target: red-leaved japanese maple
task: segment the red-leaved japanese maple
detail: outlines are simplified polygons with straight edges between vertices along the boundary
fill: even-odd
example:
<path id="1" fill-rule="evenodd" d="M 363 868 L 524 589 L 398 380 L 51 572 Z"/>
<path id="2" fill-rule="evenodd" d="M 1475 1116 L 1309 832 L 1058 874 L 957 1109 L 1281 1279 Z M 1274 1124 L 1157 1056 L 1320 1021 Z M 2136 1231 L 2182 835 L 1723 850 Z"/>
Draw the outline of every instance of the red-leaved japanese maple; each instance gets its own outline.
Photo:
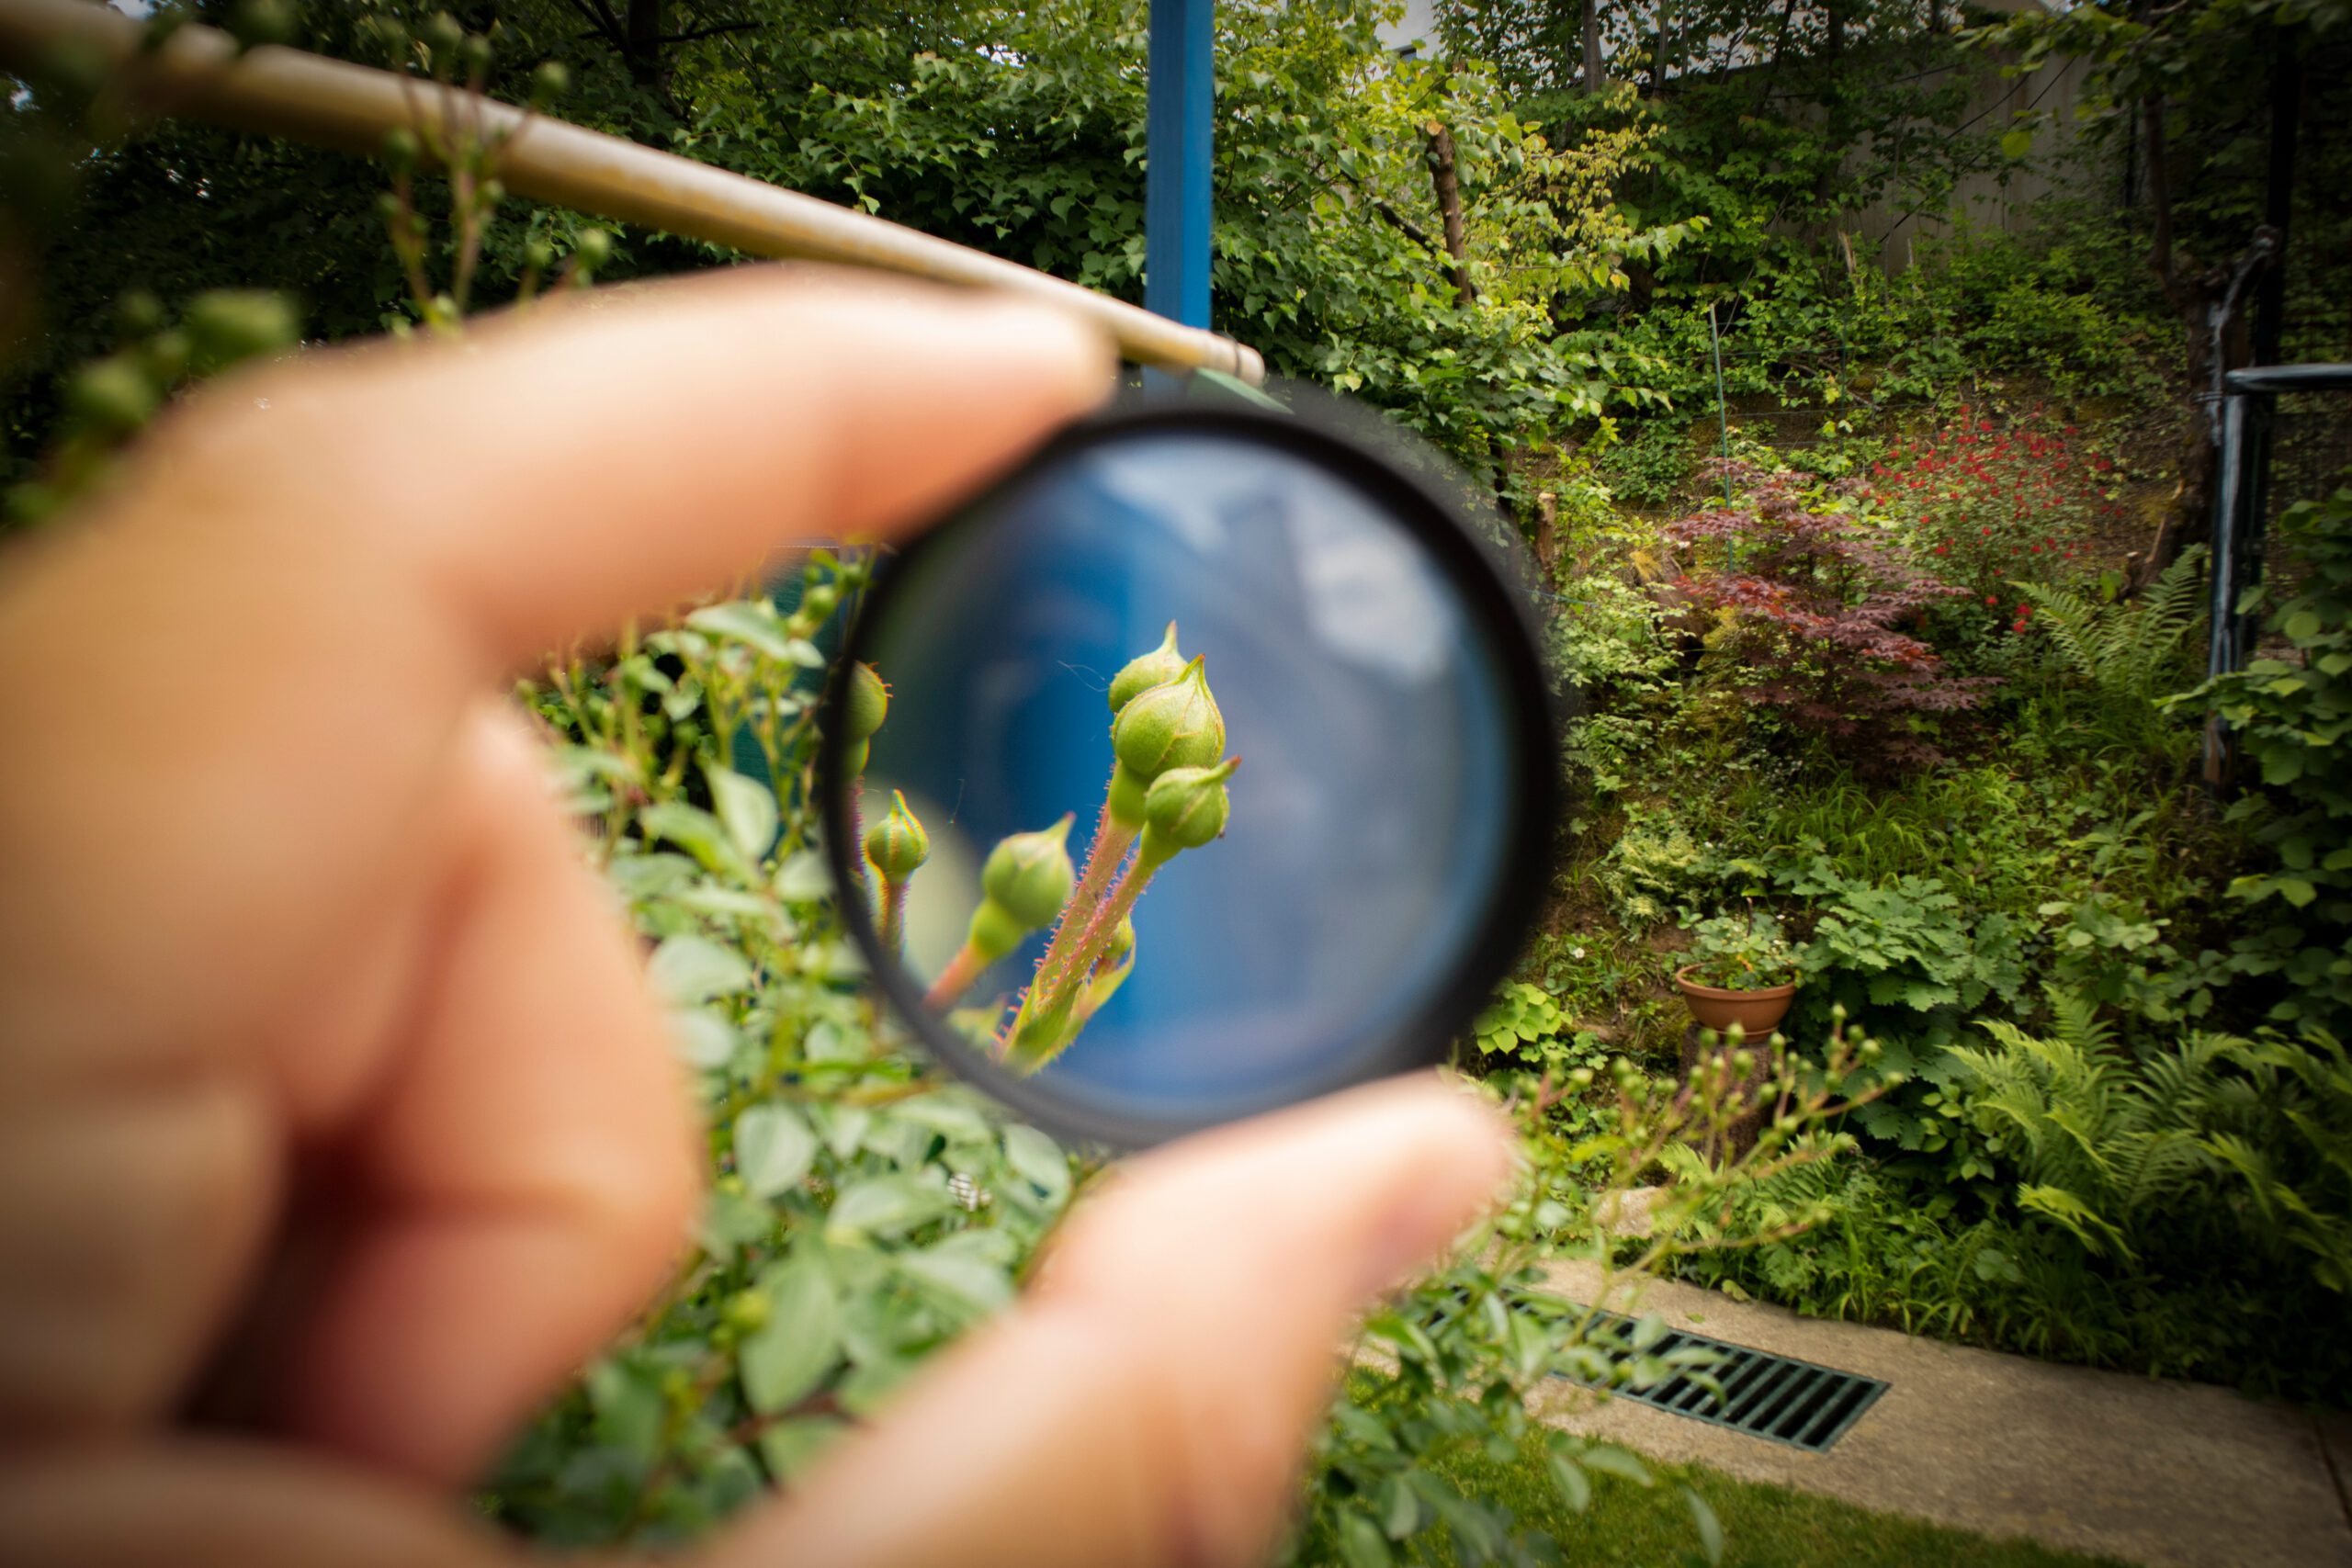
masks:
<path id="1" fill-rule="evenodd" d="M 1803 477 L 1736 463 L 1727 467 L 1736 503 L 1694 513 L 1668 526 L 1665 539 L 1687 551 L 1690 568 L 1674 584 L 1689 604 L 1724 619 L 1724 629 L 1712 639 L 1715 651 L 1736 661 L 1736 688 L 1750 701 L 1771 709 L 1792 728 L 1827 739 L 1846 762 L 1861 772 L 1882 773 L 1941 761 L 1935 739 L 1939 716 L 1977 706 L 1992 678 L 1952 676 L 1931 647 L 1897 627 L 1916 623 L 1928 605 L 1964 593 L 1916 564 L 1887 530 L 1857 523 L 1836 505 L 1840 487 L 1808 496 Z"/>

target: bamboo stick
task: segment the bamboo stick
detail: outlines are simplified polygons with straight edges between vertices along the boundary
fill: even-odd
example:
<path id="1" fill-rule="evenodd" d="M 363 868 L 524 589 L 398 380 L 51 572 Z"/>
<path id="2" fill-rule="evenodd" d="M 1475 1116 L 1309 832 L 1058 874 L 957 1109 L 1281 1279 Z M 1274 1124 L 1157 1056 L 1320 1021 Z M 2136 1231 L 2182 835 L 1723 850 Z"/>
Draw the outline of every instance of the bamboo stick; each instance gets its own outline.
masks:
<path id="1" fill-rule="evenodd" d="M 1256 351 L 1226 337 L 1181 324 L 1045 273 L 822 200 L 545 116 L 532 116 L 502 152 L 497 175 L 513 193 L 768 257 L 821 260 L 969 287 L 1012 291 L 1082 315 L 1110 333 L 1131 361 L 1170 371 L 1213 370 L 1254 385 L 1263 381 L 1264 365 Z M 396 126 L 440 128 L 454 101 L 428 83 L 291 49 L 266 45 L 239 56 L 226 34 L 193 24 L 178 29 L 143 66 L 142 87 L 175 113 L 373 156 Z M 113 62 L 126 61 L 138 51 L 141 24 L 92 0 L 0 0 L 0 65 L 23 70 L 62 44 L 97 50 Z M 502 103 L 469 105 L 487 136 L 524 124 L 525 112 Z"/>

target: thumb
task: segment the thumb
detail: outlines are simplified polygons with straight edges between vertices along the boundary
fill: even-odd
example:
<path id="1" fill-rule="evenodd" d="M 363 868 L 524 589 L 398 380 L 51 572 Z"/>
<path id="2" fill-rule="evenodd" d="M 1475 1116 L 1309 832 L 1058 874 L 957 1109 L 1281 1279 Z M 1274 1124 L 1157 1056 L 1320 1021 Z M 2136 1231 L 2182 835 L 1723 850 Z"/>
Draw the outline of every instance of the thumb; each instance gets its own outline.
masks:
<path id="1" fill-rule="evenodd" d="M 1135 1161 L 1075 1214 L 1031 1299 L 944 1361 L 787 1500 L 740 1529 L 707 1559 L 712 1568 L 781 1563 L 1036 1568 L 1253 1562 L 1270 1548 L 1289 1505 L 1307 1438 L 1334 1389 L 1347 1324 L 1367 1299 L 1434 1257 L 1495 1199 L 1510 1166 L 1506 1125 L 1471 1096 L 1426 1077 L 1382 1084 L 1188 1140 Z"/>

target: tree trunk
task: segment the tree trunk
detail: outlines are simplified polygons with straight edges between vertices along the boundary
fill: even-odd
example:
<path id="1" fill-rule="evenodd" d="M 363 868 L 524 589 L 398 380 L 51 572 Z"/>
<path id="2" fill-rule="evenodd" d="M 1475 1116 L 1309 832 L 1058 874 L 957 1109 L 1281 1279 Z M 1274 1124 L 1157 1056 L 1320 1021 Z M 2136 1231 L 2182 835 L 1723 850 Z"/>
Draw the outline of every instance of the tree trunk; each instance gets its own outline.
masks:
<path id="1" fill-rule="evenodd" d="M 1584 0 L 1582 10 L 1583 72 L 1586 89 L 1589 94 L 1600 95 L 1606 85 L 1598 6 L 1598 0 Z"/>
<path id="2" fill-rule="evenodd" d="M 1451 264 L 1450 274 L 1460 304 L 1467 307 L 1478 297 L 1466 268 L 1466 233 L 1458 180 L 1455 145 L 1449 130 L 1442 121 L 1431 120 L 1425 125 L 1428 140 L 1426 159 L 1431 173 L 1434 194 L 1442 220 L 1444 248 Z"/>
<path id="3" fill-rule="evenodd" d="M 630 78 L 639 86 L 650 88 L 668 96 L 669 62 L 663 48 L 666 0 L 628 0 L 623 56 Z"/>
<path id="4" fill-rule="evenodd" d="M 2212 400 L 2221 373 L 2246 362 L 2249 340 L 2245 309 L 2249 283 L 2267 266 L 2278 265 L 2278 231 L 2266 225 L 2257 229 L 2250 244 L 2228 264 L 2200 268 L 2193 257 L 2177 248 L 2173 235 L 2168 156 L 2162 101 L 2152 97 L 2140 106 L 2140 121 L 2144 134 L 2146 186 L 2151 212 L 2151 265 L 2183 327 L 2186 341 L 2185 367 L 2198 412 L 2183 439 L 2178 463 L 2178 485 L 2148 551 L 2132 574 L 2135 588 L 2150 582 L 2190 546 L 2211 540 L 2219 404 Z"/>

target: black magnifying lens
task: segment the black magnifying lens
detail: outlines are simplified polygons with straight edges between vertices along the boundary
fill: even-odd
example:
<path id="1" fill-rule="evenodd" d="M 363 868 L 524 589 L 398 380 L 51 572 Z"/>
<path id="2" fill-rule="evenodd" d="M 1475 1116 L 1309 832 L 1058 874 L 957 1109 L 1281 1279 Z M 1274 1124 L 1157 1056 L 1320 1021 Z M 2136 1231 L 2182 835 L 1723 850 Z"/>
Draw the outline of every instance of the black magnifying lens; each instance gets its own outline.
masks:
<path id="1" fill-rule="evenodd" d="M 1440 1060 L 1518 950 L 1545 881 L 1558 756 L 1546 683 L 1527 611 L 1460 478 L 1426 449 L 1369 415 L 1146 403 L 1069 429 L 1008 478 L 881 563 L 833 685 L 820 769 L 829 852 L 852 930 L 887 997 L 935 1056 L 1049 1131 L 1133 1147 Z"/>

